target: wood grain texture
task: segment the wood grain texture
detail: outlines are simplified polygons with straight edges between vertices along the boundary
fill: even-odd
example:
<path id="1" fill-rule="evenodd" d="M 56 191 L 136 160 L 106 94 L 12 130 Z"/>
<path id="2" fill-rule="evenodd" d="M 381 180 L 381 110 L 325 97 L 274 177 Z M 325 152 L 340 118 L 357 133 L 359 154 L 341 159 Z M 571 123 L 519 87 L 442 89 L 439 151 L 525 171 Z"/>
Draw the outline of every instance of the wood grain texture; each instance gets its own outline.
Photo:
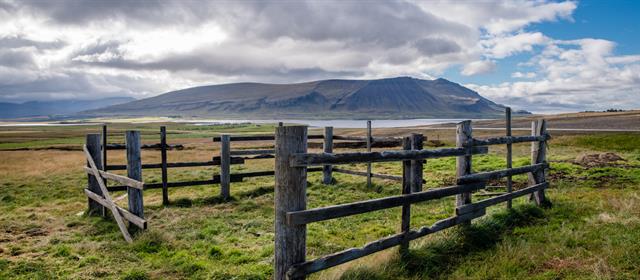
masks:
<path id="1" fill-rule="evenodd" d="M 99 170 L 96 164 L 93 160 L 92 156 L 88 149 L 86 145 L 83 148 L 89 165 L 94 175 L 102 193 L 102 197 L 96 194 L 98 198 L 102 198 L 105 202 L 107 207 L 111 210 L 113 216 L 126 241 L 130 243 L 133 241 L 120 213 L 117 209 L 117 207 L 111 198 L 106 187 L 106 185 L 100 176 Z M 94 200 L 99 203 L 101 201 Z"/>
<path id="2" fill-rule="evenodd" d="M 126 151 L 127 167 L 127 177 L 137 181 L 142 181 L 142 169 L 140 131 L 125 131 L 125 139 L 127 147 Z M 144 219 L 143 191 L 135 188 L 128 188 L 127 192 L 128 194 L 128 210 L 133 214 Z"/>
<path id="3" fill-rule="evenodd" d="M 472 147 L 470 148 L 449 148 L 414 151 L 413 150 L 403 151 L 364 152 L 329 154 L 299 153 L 291 155 L 291 164 L 298 167 L 307 166 L 314 166 L 330 164 L 347 164 L 356 163 L 379 162 L 384 162 L 438 158 L 454 156 L 460 156 L 478 154 L 485 154 L 489 151 L 487 147 Z"/>
<path id="4" fill-rule="evenodd" d="M 327 220 L 380 210 L 401 206 L 405 204 L 412 204 L 459 194 L 464 192 L 468 192 L 484 188 L 485 183 L 473 183 L 475 184 L 460 185 L 431 189 L 416 193 L 406 194 L 343 204 L 298 211 L 291 211 L 286 214 L 287 218 L 287 223 L 292 225 L 305 224 Z"/>
<path id="5" fill-rule="evenodd" d="M 160 134 L 161 156 L 161 169 L 162 191 L 162 200 L 163 205 L 169 205 L 168 187 L 167 183 L 168 185 L 167 154 L 166 128 L 165 126 L 160 126 Z"/>
<path id="6" fill-rule="evenodd" d="M 307 172 L 305 167 L 295 167 L 291 166 L 289 158 L 292 153 L 307 153 L 307 126 L 285 126 L 277 127 L 275 140 L 276 144 L 275 173 L 275 192 L 274 196 L 275 206 L 275 247 L 274 280 L 295 279 L 304 279 L 304 276 L 286 278 L 286 273 L 293 264 L 304 262 L 306 254 L 306 224 L 293 225 L 286 222 L 288 212 L 306 210 L 306 196 Z"/>
<path id="7" fill-rule="evenodd" d="M 111 180 L 129 187 L 138 189 L 143 190 L 145 186 L 144 182 L 142 182 L 123 176 L 99 170 L 99 172 L 102 178 L 109 180 Z M 93 177 L 93 171 L 92 169 L 88 167 L 84 167 L 84 169 L 87 174 L 91 174 Z"/>
<path id="8" fill-rule="evenodd" d="M 323 148 L 323 152 L 329 154 L 333 153 L 333 127 L 325 127 L 324 134 Z M 323 168 L 323 184 L 327 185 L 332 183 L 333 182 L 332 173 L 332 169 L 333 169 L 332 165 L 324 165 Z"/>
<path id="9" fill-rule="evenodd" d="M 103 161 L 101 158 L 101 151 L 100 134 L 86 134 L 86 146 L 89 152 L 91 158 L 96 164 L 97 168 L 103 169 L 101 165 Z M 90 215 L 97 215 L 105 217 L 106 215 L 106 211 L 105 207 L 91 199 L 88 199 L 88 209 L 87 213 Z M 102 191 L 97 181 L 97 177 L 92 175 L 94 173 L 88 174 L 88 189 L 94 193 L 101 196 L 103 195 Z M 87 166 L 90 167 L 88 160 L 87 162 Z"/>
<path id="10" fill-rule="evenodd" d="M 456 146 L 460 149 L 467 150 L 471 149 L 472 133 L 472 125 L 470 120 L 469 120 L 458 123 L 456 129 Z M 468 175 L 472 173 L 472 158 L 471 153 L 467 152 L 466 154 L 460 155 L 456 158 L 456 176 L 458 179 L 464 176 Z M 456 201 L 456 207 L 471 203 L 471 192 L 457 194 Z"/>
<path id="11" fill-rule="evenodd" d="M 228 199 L 230 196 L 230 157 L 231 159 L 230 151 L 231 147 L 230 146 L 230 135 L 225 134 L 221 135 L 220 158 L 220 196 L 224 199 Z"/>

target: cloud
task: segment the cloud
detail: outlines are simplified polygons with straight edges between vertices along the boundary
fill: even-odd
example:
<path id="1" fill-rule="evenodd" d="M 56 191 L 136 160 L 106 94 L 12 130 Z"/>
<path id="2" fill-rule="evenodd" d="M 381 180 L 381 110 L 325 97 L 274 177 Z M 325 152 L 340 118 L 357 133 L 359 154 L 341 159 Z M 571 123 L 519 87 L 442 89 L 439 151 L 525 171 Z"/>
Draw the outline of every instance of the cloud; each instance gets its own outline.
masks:
<path id="1" fill-rule="evenodd" d="M 498 102 L 515 105 L 520 108 L 534 107 L 541 111 L 556 112 L 574 108 L 605 109 L 613 107 L 628 109 L 640 107 L 640 61 L 633 56 L 616 56 L 612 54 L 616 44 L 606 40 L 586 38 L 585 39 L 566 41 L 557 40 L 549 43 L 541 53 L 531 58 L 527 65 L 536 68 L 538 73 L 542 75 L 538 80 L 528 81 L 507 82 L 495 85 L 468 85 L 482 94 Z"/>
<path id="2" fill-rule="evenodd" d="M 461 74 L 467 76 L 475 75 L 480 74 L 487 73 L 492 71 L 496 68 L 496 64 L 494 61 L 488 60 L 479 60 L 481 61 L 476 61 L 469 63 L 464 66 L 462 71 Z"/>
<path id="3" fill-rule="evenodd" d="M 385 1 L 375 3 L 324 1 L 231 1 L 227 2 L 199 1 L 93 1 L 89 0 L 25 1 L 0 0 L 0 89 L 0 100 L 24 101 L 33 99 L 84 98 L 123 95 L 145 97 L 190 86 L 245 81 L 272 82 L 297 82 L 328 78 L 376 78 L 405 75 L 427 78 L 438 77 L 448 70 L 461 68 L 460 75 L 480 75 L 494 71 L 503 59 L 525 53 L 532 58 L 511 71 L 512 81 L 507 76 L 504 83 L 472 86 L 482 94 L 499 102 L 530 108 L 526 104 L 548 108 L 600 106 L 584 98 L 600 99 L 596 93 L 605 93 L 615 104 L 624 94 L 637 96 L 639 55 L 615 56 L 615 42 L 593 39 L 563 41 L 529 29 L 539 22 L 570 20 L 578 4 L 573 1 L 520 0 L 487 2 L 415 1 L 411 0 Z"/>

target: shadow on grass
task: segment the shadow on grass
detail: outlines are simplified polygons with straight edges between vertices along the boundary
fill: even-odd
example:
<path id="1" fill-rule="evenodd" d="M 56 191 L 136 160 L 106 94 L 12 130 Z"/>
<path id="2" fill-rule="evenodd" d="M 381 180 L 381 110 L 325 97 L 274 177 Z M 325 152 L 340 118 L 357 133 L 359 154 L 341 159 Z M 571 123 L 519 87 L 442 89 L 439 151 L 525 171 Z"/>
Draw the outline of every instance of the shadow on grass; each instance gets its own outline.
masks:
<path id="1" fill-rule="evenodd" d="M 380 269 L 361 267 L 349 270 L 342 275 L 341 279 L 368 279 L 415 278 L 419 279 L 442 278 L 451 272 L 470 253 L 479 252 L 493 248 L 503 237 L 511 232 L 514 228 L 539 223 L 544 217 L 543 209 L 530 205 L 523 205 L 510 210 L 500 211 L 484 218 L 468 227 L 459 226 L 440 238 L 436 238 L 419 248 L 413 248 L 405 255 L 401 257 L 397 255 Z"/>

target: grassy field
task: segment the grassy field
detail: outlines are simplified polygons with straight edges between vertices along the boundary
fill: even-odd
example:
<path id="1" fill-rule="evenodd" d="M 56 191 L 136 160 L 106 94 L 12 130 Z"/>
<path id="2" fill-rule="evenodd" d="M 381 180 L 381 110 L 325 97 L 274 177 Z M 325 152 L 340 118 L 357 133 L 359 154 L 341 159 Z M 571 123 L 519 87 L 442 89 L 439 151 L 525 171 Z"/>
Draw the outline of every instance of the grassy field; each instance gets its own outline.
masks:
<path id="1" fill-rule="evenodd" d="M 136 236 L 133 244 L 126 244 L 114 221 L 83 215 L 87 202 L 82 190 L 88 181 L 82 170 L 83 156 L 79 149 L 86 133 L 99 133 L 99 126 L 40 127 L 0 128 L 0 279 L 168 279 L 270 279 L 272 271 L 273 253 L 273 177 L 254 178 L 231 184 L 232 200 L 220 201 L 218 185 L 170 189 L 171 206 L 161 207 L 161 193 L 157 190 L 145 191 L 145 213 L 150 229 Z M 606 133 L 590 134 L 565 132 L 553 135 L 548 154 L 551 165 L 549 198 L 554 206 L 547 209 L 534 208 L 525 198 L 515 200 L 515 210 L 506 211 L 504 205 L 491 207 L 487 216 L 477 220 L 466 231 L 455 228 L 413 241 L 410 255 L 400 260 L 394 248 L 312 275 L 314 279 L 637 279 L 640 269 L 640 133 Z M 396 208 L 308 225 L 308 259 L 367 243 L 397 232 L 400 225 L 400 208 Z M 185 144 L 185 150 L 169 152 L 169 161 L 204 161 L 216 154 L 218 147 L 209 139 L 222 132 L 241 133 L 271 133 L 274 127 L 267 125 L 197 126 L 168 123 L 169 143 Z M 394 195 L 400 192 L 399 183 L 374 179 L 374 188 L 367 188 L 363 177 L 336 174 L 336 185 L 321 185 L 320 173 L 309 175 L 308 208 Z M 443 199 L 412 206 L 412 228 L 427 225 L 453 214 L 453 199 Z M 426 187 L 433 188 L 454 182 L 455 158 L 428 160 L 425 169 Z M 110 126 L 110 142 L 122 142 L 123 130 L 141 129 L 144 143 L 157 143 L 158 124 L 134 125 L 119 123 Z M 492 147 L 488 155 L 474 157 L 474 171 L 504 169 L 504 147 Z M 170 181 L 210 178 L 218 172 L 217 168 L 183 168 L 169 170 Z M 273 159 L 266 159 L 234 166 L 231 171 L 272 170 Z M 581 155 L 614 152 L 624 159 L 616 161 L 576 161 Z M 514 167 L 529 164 L 529 145 L 514 145 Z M 428 137 L 452 145 L 453 131 L 420 129 Z M 400 163 L 374 164 L 374 172 L 400 175 Z M 143 150 L 143 163 L 159 162 L 159 151 Z M 110 151 L 109 158 L 111 164 L 124 164 L 124 151 Z M 161 176 L 157 170 L 144 170 L 144 182 L 158 182 Z M 385 129 L 373 134 L 400 135 L 409 131 Z M 513 178 L 518 188 L 526 184 L 524 175 Z M 336 130 L 335 134 L 360 134 L 355 130 Z M 246 147 L 269 145 L 260 142 L 242 144 Z M 481 137 L 501 132 L 477 131 Z M 346 167 L 363 170 L 363 164 Z"/>

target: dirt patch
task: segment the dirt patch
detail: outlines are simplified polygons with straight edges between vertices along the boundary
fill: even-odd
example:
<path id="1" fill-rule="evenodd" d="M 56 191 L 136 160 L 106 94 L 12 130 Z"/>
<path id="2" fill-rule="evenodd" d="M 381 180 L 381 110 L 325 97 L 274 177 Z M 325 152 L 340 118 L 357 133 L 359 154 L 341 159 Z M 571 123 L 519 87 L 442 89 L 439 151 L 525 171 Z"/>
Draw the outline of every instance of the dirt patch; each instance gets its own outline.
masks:
<path id="1" fill-rule="evenodd" d="M 584 167 L 600 167 L 613 165 L 615 163 L 621 161 L 627 161 L 620 156 L 614 153 L 610 153 L 591 154 L 587 154 L 578 156 L 574 162 L 575 163 Z"/>

